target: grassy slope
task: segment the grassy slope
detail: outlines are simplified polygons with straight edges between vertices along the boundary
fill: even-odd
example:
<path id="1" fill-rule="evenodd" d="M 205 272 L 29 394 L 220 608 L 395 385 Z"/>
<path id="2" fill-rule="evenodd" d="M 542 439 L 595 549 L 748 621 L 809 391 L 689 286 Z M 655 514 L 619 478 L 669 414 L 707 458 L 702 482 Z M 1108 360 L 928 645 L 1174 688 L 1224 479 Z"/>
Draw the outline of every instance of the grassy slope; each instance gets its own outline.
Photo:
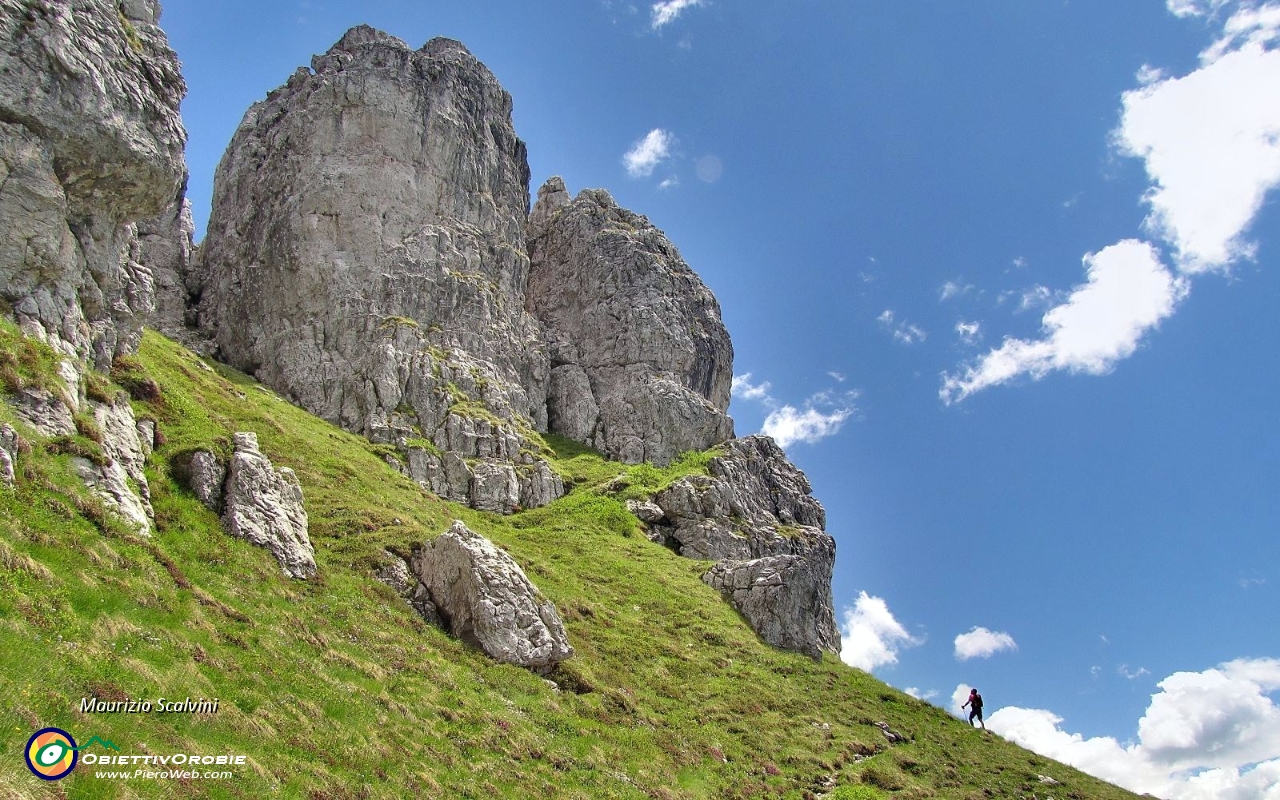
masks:
<path id="1" fill-rule="evenodd" d="M 635 493 L 700 464 L 696 458 L 671 471 L 623 467 L 566 442 L 553 442 L 560 470 L 578 480 L 575 491 L 551 506 L 502 518 L 441 501 L 386 467 L 379 448 L 303 413 L 239 373 L 208 365 L 158 335 L 147 333 L 138 368 L 115 375 L 138 395 L 142 369 L 163 388 L 160 401 L 135 401 L 136 412 L 156 418 L 166 442 L 148 462 L 158 531 L 148 542 L 127 531 L 79 488 L 58 448 L 39 445 L 20 459 L 18 488 L 0 496 L 0 796 L 293 797 L 807 797 L 836 788 L 834 797 L 1044 797 L 1040 774 L 1060 780 L 1055 797 L 1118 798 L 1131 795 L 979 731 L 830 657 L 819 663 L 765 646 L 698 576 L 706 568 L 645 540 L 619 500 L 596 489 L 625 471 Z M 403 601 L 369 576 L 387 548 L 402 552 L 444 530 L 455 517 L 507 548 L 561 611 L 578 654 L 561 668 L 562 693 L 527 671 L 497 664 L 420 621 Z M 309 583 L 286 579 L 267 552 L 223 534 L 217 519 L 172 479 L 169 459 L 198 445 L 226 450 L 236 430 L 252 430 L 275 465 L 296 469 L 304 489 L 320 574 Z M 229 780 L 109 782 L 83 764 L 58 784 L 43 784 L 28 773 L 19 754 L 29 734 L 48 724 L 114 741 L 127 753 L 245 753 L 251 762 Z M 217 715 L 81 715 L 78 700 L 86 697 L 218 697 Z M 28 383 L 48 364 L 5 323 L 0 335 L 9 370 Z M 877 720 L 916 737 L 912 744 L 886 747 Z"/>

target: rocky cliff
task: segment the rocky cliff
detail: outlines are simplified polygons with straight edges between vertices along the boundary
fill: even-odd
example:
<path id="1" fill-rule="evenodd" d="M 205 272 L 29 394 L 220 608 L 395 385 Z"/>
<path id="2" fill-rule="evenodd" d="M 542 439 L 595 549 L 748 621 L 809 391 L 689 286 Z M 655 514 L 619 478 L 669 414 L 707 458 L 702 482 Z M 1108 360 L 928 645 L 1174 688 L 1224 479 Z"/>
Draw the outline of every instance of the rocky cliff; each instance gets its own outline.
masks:
<path id="1" fill-rule="evenodd" d="M 523 307 L 528 267 L 523 232 L 528 203 L 526 149 L 510 125 L 511 99 L 488 70 L 456 42 L 437 38 L 419 50 L 363 25 L 353 30 L 247 112 L 216 173 L 214 205 L 204 246 L 205 280 L 201 294 L 200 324 L 215 335 L 220 357 L 279 389 L 310 411 L 378 440 L 436 433 L 462 398 L 480 401 L 504 425 L 544 425 L 548 361 L 538 324 Z"/>
<path id="2" fill-rule="evenodd" d="M 620 208 L 602 190 L 585 191 L 572 201 L 559 178 L 546 184 L 530 217 L 526 153 L 511 124 L 512 101 L 490 72 L 457 42 L 437 38 L 416 51 L 388 34 L 359 26 L 247 112 L 216 174 L 214 206 L 198 272 L 199 325 L 216 339 L 219 356 L 281 390 L 307 409 L 379 441 L 426 439 L 439 451 L 472 460 L 469 477 L 439 459 L 418 471 L 421 480 L 450 496 L 495 506 L 492 491 L 477 491 L 474 459 L 505 486 L 528 479 L 494 466 L 532 452 L 529 432 L 550 430 L 582 441 L 626 462 L 667 462 L 682 451 L 704 449 L 733 435 L 727 415 L 733 351 L 714 298 L 665 237 L 644 218 Z M 544 498 L 503 490 L 495 505 L 524 505 Z"/>
<path id="3" fill-rule="evenodd" d="M 532 260 L 527 298 L 528 306 L 546 327 L 552 365 L 548 401 L 550 430 L 589 444 L 609 456 L 626 463 L 650 461 L 664 465 L 685 450 L 702 450 L 734 436 L 732 422 L 726 415 L 732 377 L 732 346 L 715 297 L 683 260 L 672 243 L 644 217 L 617 206 L 604 190 L 585 190 L 571 201 L 562 180 L 555 176 L 541 188 L 530 218 L 528 245 Z"/>
<path id="4" fill-rule="evenodd" d="M 86 395 L 86 375 L 91 370 L 109 370 L 116 359 L 137 351 L 143 326 L 155 303 L 155 281 L 143 259 L 137 224 L 179 203 L 186 177 L 183 153 L 186 136 L 178 111 L 186 88 L 175 56 L 158 24 L 160 9 L 155 0 L 53 2 L 42 0 L 0 0 L 0 301 L 25 334 L 47 344 L 63 356 L 58 391 L 25 386 L 11 399 L 19 418 L 39 432 L 67 435 L 78 431 L 96 440 L 102 452 L 96 459 L 78 458 L 75 466 L 87 485 L 142 534 L 149 533 L 152 513 L 143 462 L 152 436 L 139 426 L 127 401 Z"/>
<path id="5" fill-rule="evenodd" d="M 0 0 L 0 294 L 25 333 L 53 345 L 77 364 L 108 368 L 114 357 L 136 351 L 143 322 L 155 303 L 151 273 L 139 263 L 136 221 L 157 215 L 179 197 L 186 176 L 183 153 L 186 136 L 178 111 L 185 87 L 176 57 L 158 25 L 159 7 L 155 0 L 56 2 Z"/>
<path id="6" fill-rule="evenodd" d="M 546 479 L 528 432 L 545 427 L 549 363 L 540 327 L 523 305 L 529 263 L 524 244 L 529 175 L 524 146 L 511 127 L 511 99 L 488 70 L 457 42 L 436 38 L 417 51 L 385 33 L 359 26 L 247 112 L 215 175 L 214 204 L 196 283 L 199 326 L 214 339 L 219 357 L 273 386 L 306 409 L 379 442 L 402 442 L 416 478 L 439 494 L 483 508 L 505 511 L 559 497 L 561 486 Z M 424 444 L 410 457 L 408 442 L 417 439 Z"/>

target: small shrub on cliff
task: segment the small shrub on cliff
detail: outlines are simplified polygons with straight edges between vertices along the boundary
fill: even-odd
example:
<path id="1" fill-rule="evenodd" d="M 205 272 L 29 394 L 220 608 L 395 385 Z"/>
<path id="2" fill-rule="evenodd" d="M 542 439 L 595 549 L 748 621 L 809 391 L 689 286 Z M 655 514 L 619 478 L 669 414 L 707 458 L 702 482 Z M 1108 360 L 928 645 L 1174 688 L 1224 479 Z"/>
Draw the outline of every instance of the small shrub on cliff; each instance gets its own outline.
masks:
<path id="1" fill-rule="evenodd" d="M 127 390 L 131 397 L 136 400 L 150 402 L 160 401 L 162 397 L 160 387 L 150 376 L 143 365 L 138 359 L 128 356 L 122 356 L 114 359 L 111 369 L 111 379 Z"/>
<path id="2" fill-rule="evenodd" d="M 103 375 L 95 370 L 89 370 L 85 376 L 85 391 L 88 399 L 103 403 L 112 403 L 112 398 L 109 380 Z"/>

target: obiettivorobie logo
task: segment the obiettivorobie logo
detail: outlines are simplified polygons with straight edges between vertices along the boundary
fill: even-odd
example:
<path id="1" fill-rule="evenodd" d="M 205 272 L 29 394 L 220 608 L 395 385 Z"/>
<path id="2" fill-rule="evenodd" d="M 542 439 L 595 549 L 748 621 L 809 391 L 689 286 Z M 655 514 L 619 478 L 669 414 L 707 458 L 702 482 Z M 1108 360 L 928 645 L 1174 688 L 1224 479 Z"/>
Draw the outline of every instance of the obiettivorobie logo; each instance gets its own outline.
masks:
<path id="1" fill-rule="evenodd" d="M 47 781 L 56 781 L 68 775 L 77 764 L 79 752 L 95 744 L 119 752 L 119 748 L 112 742 L 93 735 L 85 745 L 78 746 L 70 733 L 55 727 L 47 727 L 35 732 L 28 741 L 24 754 L 27 766 L 37 777 Z"/>
<path id="2" fill-rule="evenodd" d="M 120 748 L 111 741 L 93 735 L 84 745 L 78 745 L 70 733 L 60 728 L 47 727 L 35 732 L 28 741 L 24 753 L 26 764 L 33 774 L 45 781 L 55 781 L 63 778 L 72 772 L 77 764 L 143 767 L 130 772 L 94 772 L 96 777 L 112 779 L 147 778 L 225 779 L 233 777 L 235 773 L 228 771 L 168 770 L 156 771 L 157 766 L 168 767 L 172 765 L 191 767 L 211 765 L 224 766 L 244 766 L 248 756 L 233 754 L 209 755 L 179 753 L 167 755 L 147 754 L 121 754 Z M 96 744 L 119 755 L 104 753 L 87 753 L 82 760 L 79 753 Z"/>

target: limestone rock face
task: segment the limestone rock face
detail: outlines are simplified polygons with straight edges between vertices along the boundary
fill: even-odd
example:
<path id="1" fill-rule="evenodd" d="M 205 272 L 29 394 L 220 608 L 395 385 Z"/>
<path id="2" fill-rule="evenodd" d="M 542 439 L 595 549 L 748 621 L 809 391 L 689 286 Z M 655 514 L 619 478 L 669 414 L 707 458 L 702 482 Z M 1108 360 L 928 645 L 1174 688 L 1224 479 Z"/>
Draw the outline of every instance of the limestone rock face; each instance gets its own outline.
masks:
<path id="1" fill-rule="evenodd" d="M 39 388 L 25 388 L 7 399 L 20 419 L 33 427 L 39 434 L 49 437 L 74 434 L 76 430 L 72 409 L 59 397 Z"/>
<path id="2" fill-rule="evenodd" d="M 544 428 L 548 361 L 537 321 L 523 309 L 528 260 L 524 246 L 528 174 L 525 147 L 511 127 L 511 99 L 485 67 L 457 42 L 436 38 L 417 50 L 386 34 L 361 25 L 247 112 L 215 175 L 214 204 L 203 249 L 200 325 L 215 333 L 219 356 L 326 419 L 385 443 L 416 436 L 437 440 L 453 418 L 477 418 L 466 403 L 480 404 L 499 424 L 483 445 L 504 453 L 463 455 L 504 458 L 520 447 L 520 428 Z"/>
<path id="3" fill-rule="evenodd" d="M 276 558 L 285 574 L 294 578 L 310 578 L 316 573 L 314 549 L 309 539 L 307 514 L 304 508 L 302 491 L 295 474 L 288 468 L 275 469 L 269 460 L 259 451 L 256 434 L 237 432 L 234 436 L 234 451 L 228 471 L 224 492 L 223 523 L 231 534 L 268 549 Z"/>
<path id="4" fill-rule="evenodd" d="M 450 530 L 416 551 L 411 560 L 411 570 L 429 594 L 447 628 L 454 636 L 480 649 L 497 660 L 545 672 L 573 654 L 562 622 L 555 608 L 530 581 L 513 559 L 486 539 L 470 530 L 460 521 L 455 521 Z"/>
<path id="5" fill-rule="evenodd" d="M 768 436 L 753 436 L 724 443 L 723 452 L 708 463 L 709 475 L 683 478 L 655 496 L 649 505 L 636 504 L 634 512 L 650 524 L 650 537 L 669 545 L 687 557 L 720 562 L 703 579 L 726 595 L 767 643 L 813 655 L 839 651 L 840 642 L 831 593 L 831 578 L 835 556 L 835 540 L 825 532 L 825 514 L 803 473 L 787 460 L 784 452 Z"/>
<path id="6" fill-rule="evenodd" d="M 664 466 L 683 450 L 703 450 L 733 436 L 732 421 L 727 417 L 732 371 L 732 347 L 714 296 L 682 259 L 670 241 L 644 217 L 619 207 L 604 190 L 583 190 L 571 202 L 560 178 L 552 178 L 540 191 L 528 224 L 530 267 L 527 306 L 546 327 L 552 360 L 547 415 L 551 430 L 589 444 L 610 456 L 628 463 L 651 461 Z"/>
<path id="7" fill-rule="evenodd" d="M 722 454 L 710 460 L 707 476 L 685 477 L 654 497 L 654 503 L 661 508 L 672 539 L 689 557 L 716 560 L 727 558 L 737 559 L 784 554 L 803 554 L 811 548 L 811 539 L 831 538 L 824 533 L 825 512 L 812 494 L 807 478 L 788 459 L 770 437 L 758 435 L 726 442 Z"/>
<path id="8" fill-rule="evenodd" d="M 197 296 L 201 286 L 198 265 L 198 248 L 194 243 L 194 222 L 189 201 L 184 197 L 171 204 L 158 216 L 138 221 L 136 225 L 139 251 L 138 261 L 151 273 L 154 283 L 154 311 L 147 324 L 204 356 L 212 352 L 213 344 L 209 337 L 197 330 L 197 317 L 193 308 L 193 296 Z"/>
<path id="9" fill-rule="evenodd" d="M 195 451 L 184 466 L 187 487 L 209 511 L 220 514 L 223 510 L 223 486 L 227 480 L 227 466 L 209 451 Z"/>
<path id="10" fill-rule="evenodd" d="M 13 486 L 15 479 L 15 465 L 18 459 L 20 438 L 16 430 L 9 423 L 0 424 L 0 484 L 9 487 Z"/>
<path id="11" fill-rule="evenodd" d="M 89 401 L 88 405 L 100 433 L 103 451 L 128 481 L 114 479 L 107 482 L 111 485 L 111 498 L 123 509 L 128 509 L 126 515 L 146 532 L 150 531 L 150 519 L 155 518 L 150 502 L 150 488 L 145 472 L 146 455 L 143 444 L 138 434 L 137 423 L 128 400 L 120 395 L 113 403 L 104 403 Z M 122 496 L 118 489 L 122 484 L 126 496 Z M 134 513 L 138 508 L 142 511 L 141 515 Z M 129 480 L 137 490 L 130 488 Z"/>
<path id="12" fill-rule="evenodd" d="M 145 0 L 118 3 L 105 0 L 0 0 L 0 294 L 24 332 L 52 345 L 76 362 L 106 369 L 114 356 L 136 351 L 144 318 L 154 306 L 154 285 L 149 271 L 139 263 L 135 221 L 155 215 L 178 196 L 185 176 L 183 149 L 186 137 L 178 111 L 185 88 L 177 59 L 157 25 L 158 4 Z"/>
<path id="13" fill-rule="evenodd" d="M 102 499 L 106 505 L 116 511 L 121 517 L 145 536 L 149 536 L 151 529 L 151 508 L 129 486 L 127 473 L 119 462 L 111 461 L 100 465 L 81 457 L 73 457 L 72 461 L 77 473 L 88 488 Z"/>
<path id="14" fill-rule="evenodd" d="M 819 559 L 789 555 L 780 555 L 744 561 L 722 561 L 703 576 L 704 582 L 721 592 L 742 615 L 765 642 L 781 648 L 798 651 L 820 659 L 823 652 L 839 652 L 840 642 L 829 602 L 831 593 L 829 572 L 824 573 Z"/>

